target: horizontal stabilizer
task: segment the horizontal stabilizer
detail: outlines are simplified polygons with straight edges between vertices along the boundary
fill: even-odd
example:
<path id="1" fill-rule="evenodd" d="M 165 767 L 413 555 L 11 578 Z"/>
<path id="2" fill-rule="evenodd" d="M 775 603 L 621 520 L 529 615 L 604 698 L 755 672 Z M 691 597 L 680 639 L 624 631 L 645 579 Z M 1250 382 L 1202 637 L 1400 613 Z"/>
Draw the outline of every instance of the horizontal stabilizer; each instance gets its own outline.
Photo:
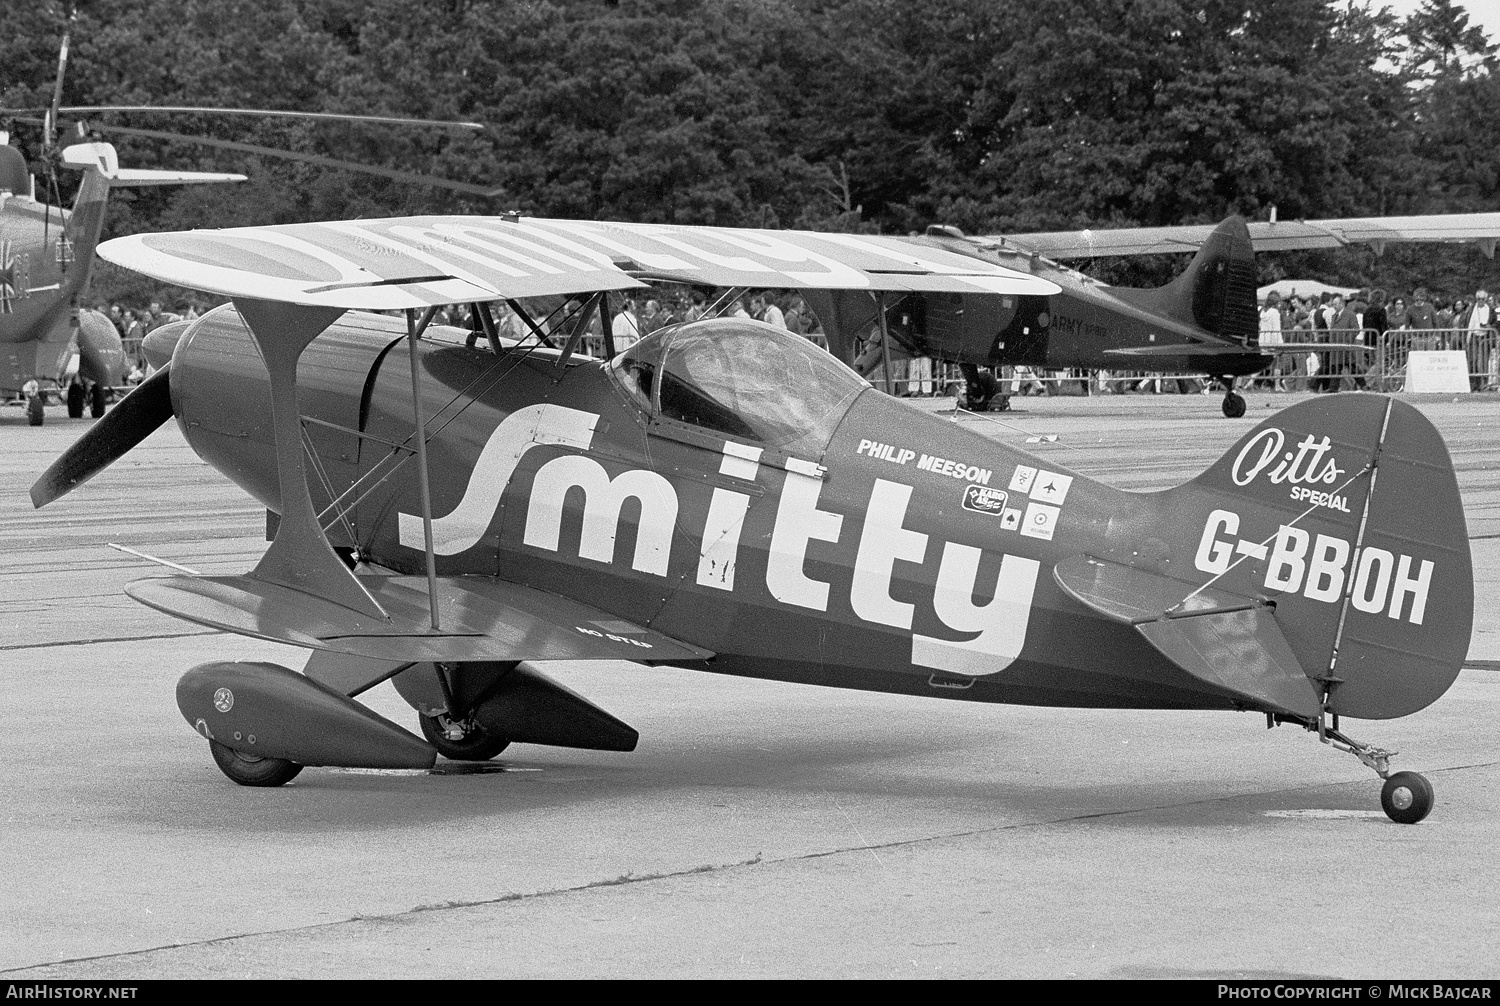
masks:
<path id="1" fill-rule="evenodd" d="M 1194 678 L 1249 700 L 1255 708 L 1316 719 L 1320 710 L 1319 697 L 1275 620 L 1273 609 L 1252 598 L 1210 588 L 1193 593 L 1195 585 L 1146 570 L 1082 555 L 1056 564 L 1053 576 L 1064 591 L 1090 609 L 1115 621 L 1131 624 L 1167 658 Z"/>
<path id="2" fill-rule="evenodd" d="M 441 630 L 430 628 L 426 578 L 362 574 L 358 579 L 391 617 L 389 623 L 302 591 L 251 576 L 173 576 L 136 581 L 125 588 L 139 602 L 196 623 L 254 637 L 394 662 L 512 660 L 615 659 L 654 663 L 698 662 L 714 654 L 557 595 L 482 575 L 437 578 Z"/>

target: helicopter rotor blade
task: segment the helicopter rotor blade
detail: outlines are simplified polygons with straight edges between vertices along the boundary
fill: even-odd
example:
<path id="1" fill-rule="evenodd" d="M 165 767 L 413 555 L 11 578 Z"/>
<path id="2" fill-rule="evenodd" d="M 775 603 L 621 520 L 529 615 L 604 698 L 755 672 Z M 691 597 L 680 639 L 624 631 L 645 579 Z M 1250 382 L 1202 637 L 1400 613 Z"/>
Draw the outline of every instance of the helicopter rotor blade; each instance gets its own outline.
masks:
<path id="1" fill-rule="evenodd" d="M 60 108 L 60 114 L 77 115 L 90 115 L 110 113 L 153 113 L 231 115 L 286 118 L 313 121 L 326 121 L 424 128 L 437 128 L 466 131 L 481 131 L 486 127 L 481 122 L 440 120 L 417 118 L 267 109 L 223 108 L 196 106 L 69 106 Z"/>
<path id="2" fill-rule="evenodd" d="M 503 195 L 503 189 L 455 181 L 434 176 L 305 153 L 234 141 L 153 130 L 90 123 L 90 127 L 104 131 L 213 147 L 290 160 L 374 175 L 458 192 L 485 198 L 495 198 Z"/>

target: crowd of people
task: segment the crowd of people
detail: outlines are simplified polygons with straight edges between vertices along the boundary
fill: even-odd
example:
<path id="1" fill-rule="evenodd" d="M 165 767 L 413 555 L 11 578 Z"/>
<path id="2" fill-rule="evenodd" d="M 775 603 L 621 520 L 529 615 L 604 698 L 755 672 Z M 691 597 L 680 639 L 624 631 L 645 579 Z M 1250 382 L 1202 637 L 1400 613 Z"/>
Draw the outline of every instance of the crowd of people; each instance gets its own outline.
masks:
<path id="1" fill-rule="evenodd" d="M 1500 359 L 1495 347 L 1500 320 L 1495 297 L 1482 288 L 1471 298 L 1432 298 L 1425 287 L 1418 287 L 1408 297 L 1378 289 L 1360 290 L 1347 296 L 1336 292 L 1283 298 L 1272 290 L 1260 307 L 1259 338 L 1261 348 L 1320 343 L 1352 345 L 1361 349 L 1282 353 L 1275 368 L 1265 373 L 1258 384 L 1277 390 L 1337 391 L 1364 388 L 1389 391 L 1385 384 L 1403 373 L 1408 353 L 1415 351 L 1449 350 L 1465 352 L 1473 390 L 1498 387 L 1494 367 Z"/>

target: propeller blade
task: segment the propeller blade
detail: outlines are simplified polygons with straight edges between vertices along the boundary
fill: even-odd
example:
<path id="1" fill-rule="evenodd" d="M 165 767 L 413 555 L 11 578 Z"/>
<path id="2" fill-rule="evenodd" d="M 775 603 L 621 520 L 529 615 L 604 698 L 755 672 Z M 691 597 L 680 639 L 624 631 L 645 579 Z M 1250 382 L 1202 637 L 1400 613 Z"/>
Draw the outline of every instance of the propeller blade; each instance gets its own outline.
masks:
<path id="1" fill-rule="evenodd" d="M 86 482 L 140 443 L 173 416 L 168 366 L 159 370 L 123 398 L 52 464 L 31 487 L 30 496 L 35 508 L 39 508 L 59 498 Z"/>
<path id="2" fill-rule="evenodd" d="M 495 198 L 503 194 L 504 189 L 459 182 L 432 176 L 310 154 L 221 139 L 193 136 L 162 131 L 90 123 L 91 127 L 104 131 L 213 147 L 291 160 L 301 161 L 327 167 L 375 175 L 413 183 L 441 188 L 486 198 Z"/>
<path id="3" fill-rule="evenodd" d="M 486 127 L 480 122 L 439 120 L 416 118 L 263 109 L 223 108 L 192 106 L 69 106 L 60 108 L 60 113 L 70 115 L 112 113 L 152 113 L 231 115 L 262 117 L 276 117 L 317 121 L 332 121 L 394 126 L 425 127 L 470 131 L 481 131 Z"/>

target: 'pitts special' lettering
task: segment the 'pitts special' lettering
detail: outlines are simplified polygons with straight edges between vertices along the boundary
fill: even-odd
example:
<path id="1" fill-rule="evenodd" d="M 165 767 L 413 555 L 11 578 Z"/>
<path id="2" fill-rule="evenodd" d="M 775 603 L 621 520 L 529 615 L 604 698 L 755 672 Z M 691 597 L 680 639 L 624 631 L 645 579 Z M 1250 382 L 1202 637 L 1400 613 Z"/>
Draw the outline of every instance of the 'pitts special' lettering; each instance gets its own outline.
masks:
<path id="1" fill-rule="evenodd" d="M 601 463 L 579 452 L 550 459 L 536 471 L 528 501 L 522 543 L 554 553 L 560 549 L 565 500 L 574 489 L 583 493 L 579 558 L 613 564 L 620 520 L 626 500 L 636 499 L 640 513 L 630 565 L 637 572 L 667 578 L 680 507 L 676 487 L 658 472 L 638 468 L 611 476 Z M 971 677 L 996 673 L 1015 661 L 1024 645 L 1040 563 L 1033 559 L 1003 554 L 992 599 L 976 605 L 982 548 L 943 541 L 932 605 L 938 619 L 954 633 L 975 634 L 967 640 L 949 640 L 912 633 L 912 664 Z M 474 547 L 486 533 L 502 496 L 524 453 L 542 443 L 586 452 L 591 447 L 598 415 L 555 405 L 537 405 L 512 413 L 492 432 L 472 472 L 463 498 L 451 512 L 432 521 L 436 552 L 448 556 Z M 930 535 L 904 526 L 912 486 L 877 478 L 863 516 L 849 602 L 856 616 L 867 622 L 912 632 L 916 605 L 890 596 L 896 562 L 925 563 Z M 808 575 L 805 566 L 810 542 L 838 543 L 846 530 L 846 515 L 819 509 L 822 469 L 810 463 L 788 458 L 767 555 L 765 585 L 772 598 L 783 604 L 826 613 L 832 585 Z M 716 486 L 703 521 L 695 583 L 715 590 L 734 591 L 742 529 L 754 498 L 748 494 Z M 760 474 L 761 449 L 726 441 L 719 473 L 754 482 Z M 923 456 L 917 466 L 983 485 L 992 471 Z M 916 455 L 910 450 L 862 440 L 859 453 L 904 466 Z M 407 548 L 423 549 L 421 518 L 399 514 L 399 539 Z M 1041 507 L 1050 513 L 1034 536 L 1050 538 L 1057 507 Z"/>
<path id="2" fill-rule="evenodd" d="M 1435 562 L 1370 546 L 1360 549 L 1357 556 L 1348 540 L 1283 524 L 1268 543 L 1225 537 L 1237 535 L 1241 516 L 1229 510 L 1215 510 L 1209 515 L 1194 559 L 1199 571 L 1217 575 L 1228 571 L 1238 555 L 1266 562 L 1263 587 L 1274 592 L 1299 593 L 1312 600 L 1332 603 L 1341 599 L 1348 585 L 1351 604 L 1357 610 L 1373 614 L 1383 612 L 1391 619 L 1404 619 L 1417 626 L 1423 623 Z"/>

